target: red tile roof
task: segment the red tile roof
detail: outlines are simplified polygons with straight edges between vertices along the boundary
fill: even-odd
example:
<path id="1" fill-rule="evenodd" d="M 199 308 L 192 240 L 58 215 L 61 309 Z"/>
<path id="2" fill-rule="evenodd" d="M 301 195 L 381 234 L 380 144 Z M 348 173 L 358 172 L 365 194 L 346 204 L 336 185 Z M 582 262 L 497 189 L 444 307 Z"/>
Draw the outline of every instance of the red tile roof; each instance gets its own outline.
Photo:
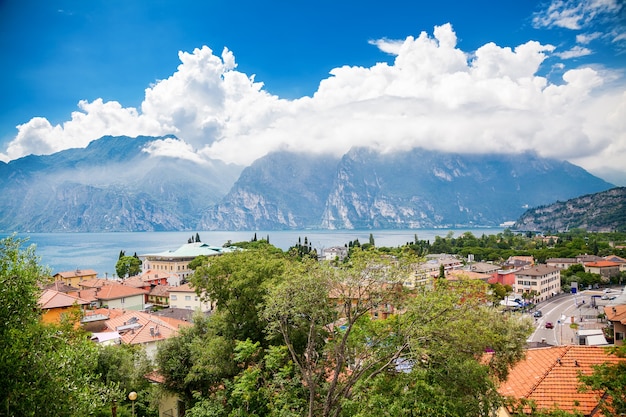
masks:
<path id="1" fill-rule="evenodd" d="M 588 374 L 592 373 L 592 365 L 608 362 L 616 363 L 621 360 L 626 360 L 606 353 L 605 348 L 597 346 L 559 346 L 555 347 L 528 350 L 525 359 L 514 366 L 510 373 L 507 381 L 502 384 L 498 390 L 502 395 L 516 399 L 525 399 L 534 401 L 538 410 L 548 410 L 556 408 L 569 412 L 580 411 L 584 416 L 593 415 L 602 394 L 596 391 L 578 392 L 580 384 L 578 377 L 579 373 Z"/>
<path id="2" fill-rule="evenodd" d="M 604 312 L 608 321 L 614 322 L 617 321 L 621 323 L 626 325 L 626 305 L 622 305 L 610 306 L 604 306 Z"/>
<path id="3" fill-rule="evenodd" d="M 618 263 L 605 260 L 599 260 L 601 261 L 589 262 L 585 263 L 584 266 L 591 267 L 595 267 L 599 268 L 606 267 L 619 267 Z"/>
<path id="4" fill-rule="evenodd" d="M 110 300 L 133 296 L 143 294 L 149 293 L 145 290 L 131 287 L 120 284 L 111 284 L 102 286 L 96 293 L 96 298 L 102 300 Z"/>
<path id="5" fill-rule="evenodd" d="M 48 289 L 44 290 L 39 298 L 39 304 L 42 309 L 49 309 L 70 307 L 75 304 L 80 305 L 85 305 L 90 303 L 89 301 L 70 295 L 57 291 Z"/>
<path id="6" fill-rule="evenodd" d="M 142 344 L 167 339 L 178 334 L 179 328 L 184 327 L 191 326 L 191 323 L 166 317 L 158 317 L 144 312 L 136 311 L 132 311 L 106 321 L 106 327 L 112 331 L 117 331 L 121 334 L 123 343 L 130 344 Z M 125 330 L 129 326 L 133 327 Z"/>
<path id="7" fill-rule="evenodd" d="M 97 275 L 97 272 L 91 269 L 76 269 L 78 270 L 58 272 L 57 274 L 53 275 L 56 276 L 58 275 L 64 278 L 80 277 L 85 276 Z"/>

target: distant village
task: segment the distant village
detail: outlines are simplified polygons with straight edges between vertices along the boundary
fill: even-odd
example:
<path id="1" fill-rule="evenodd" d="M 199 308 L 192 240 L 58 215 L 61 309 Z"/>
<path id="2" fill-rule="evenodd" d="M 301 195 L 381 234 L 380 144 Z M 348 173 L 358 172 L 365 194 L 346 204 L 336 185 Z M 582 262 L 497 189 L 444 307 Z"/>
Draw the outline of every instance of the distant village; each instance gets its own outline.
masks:
<path id="1" fill-rule="evenodd" d="M 199 241 L 190 241 L 176 249 L 160 253 L 140 254 L 141 270 L 139 274 L 125 278 L 101 278 L 92 269 L 79 269 L 54 273 L 54 282 L 43 291 L 39 301 L 45 323 L 57 323 L 70 310 L 79 306 L 82 315 L 81 326 L 90 333 L 92 342 L 107 345 L 120 344 L 139 345 L 145 349 L 148 357 L 153 359 L 160 343 L 177 335 L 181 328 L 191 326 L 195 312 L 210 315 L 216 307 L 215 303 L 195 290 L 187 280 L 193 272 L 189 265 L 197 256 L 214 257 L 237 249 L 213 246 Z M 577 264 L 584 266 L 585 271 L 600 275 L 606 282 L 626 271 L 626 260 L 617 256 L 601 257 L 583 254 L 574 258 L 548 258 L 544 264 L 537 264 L 532 256 L 512 256 L 502 264 L 475 262 L 447 254 L 429 254 L 401 284 L 410 289 L 432 285 L 438 279 L 456 281 L 465 279 L 482 281 L 489 284 L 499 284 L 510 290 L 499 302 L 503 311 L 524 311 L 525 306 L 541 304 L 563 295 L 561 284 L 561 271 Z M 577 371 L 590 372 L 592 365 L 611 360 L 602 348 L 612 343 L 616 346 L 623 345 L 626 332 L 626 296 L 622 290 L 616 289 L 615 293 L 593 296 L 608 302 L 595 307 L 597 330 L 570 342 L 556 345 L 535 342 L 525 359 L 514 367 L 508 381 L 499 389 L 502 394 L 539 401 L 556 402 L 573 395 L 580 397 L 585 394 L 575 392 Z M 348 248 L 339 246 L 324 249 L 317 255 L 320 262 L 341 261 L 348 255 Z M 370 312 L 373 318 L 385 318 L 396 312 L 394 306 L 386 305 Z M 162 404 L 160 415 L 176 416 L 175 398 Z M 586 415 L 594 415 L 594 400 L 583 407 L 574 408 Z M 577 288 L 574 282 L 570 292 L 582 291 L 590 288 Z M 571 372 L 563 373 L 564 366 L 572 365 Z"/>

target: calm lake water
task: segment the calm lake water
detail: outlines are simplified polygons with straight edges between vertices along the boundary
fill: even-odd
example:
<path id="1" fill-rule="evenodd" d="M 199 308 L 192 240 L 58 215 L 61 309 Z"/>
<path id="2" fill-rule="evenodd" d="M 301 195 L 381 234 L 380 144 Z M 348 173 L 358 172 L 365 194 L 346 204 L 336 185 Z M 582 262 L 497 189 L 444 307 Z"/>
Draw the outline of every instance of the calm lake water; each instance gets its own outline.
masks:
<path id="1" fill-rule="evenodd" d="M 41 264 L 49 267 L 53 273 L 78 269 L 94 269 L 100 277 L 113 276 L 120 251 L 124 250 L 127 255 L 155 253 L 176 249 L 187 242 L 190 237 L 195 236 L 196 232 L 186 231 L 184 232 L 66 233 L 23 233 L 16 235 L 21 238 L 28 238 L 28 244 L 36 244 L 36 253 L 41 259 Z M 477 236 L 496 234 L 502 232 L 503 228 L 470 228 L 466 229 L 424 229 L 402 230 L 350 230 L 330 231 L 326 230 L 314 231 L 260 231 L 254 232 L 198 231 L 201 241 L 215 246 L 221 246 L 229 240 L 233 242 L 250 241 L 256 233 L 258 239 L 269 237 L 270 243 L 284 251 L 297 243 L 300 237 L 303 243 L 305 236 L 317 250 L 334 246 L 342 246 L 357 239 L 362 243 L 367 243 L 371 232 L 374 238 L 376 246 L 397 247 L 414 240 L 415 235 L 421 240 L 434 240 L 436 236 L 444 237 L 451 231 L 456 237 L 468 231 Z M 10 236 L 4 232 L 0 237 Z"/>

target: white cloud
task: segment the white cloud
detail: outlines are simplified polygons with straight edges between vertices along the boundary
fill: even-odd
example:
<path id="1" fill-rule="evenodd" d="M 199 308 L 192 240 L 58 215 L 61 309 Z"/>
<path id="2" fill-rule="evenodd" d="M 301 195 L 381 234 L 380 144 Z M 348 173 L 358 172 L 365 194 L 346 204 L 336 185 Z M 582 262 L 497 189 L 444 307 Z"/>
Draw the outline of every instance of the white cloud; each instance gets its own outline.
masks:
<path id="1" fill-rule="evenodd" d="M 575 161 L 590 169 L 600 167 L 624 171 L 623 162 L 626 158 L 626 86 L 616 83 L 610 74 L 589 68 L 564 69 L 563 81 L 556 85 L 537 75 L 546 58 L 554 52 L 554 47 L 533 41 L 511 48 L 489 43 L 473 51 L 463 51 L 457 47 L 457 38 L 451 26 L 447 24 L 435 28 L 432 37 L 425 33 L 402 40 L 378 40 L 370 43 L 395 56 L 393 63 L 378 63 L 369 67 L 345 66 L 333 69 L 329 78 L 322 80 L 315 95 L 294 100 L 285 100 L 267 93 L 260 82 L 238 71 L 233 54 L 225 49 L 219 57 L 206 47 L 178 54 L 182 63 L 172 75 L 148 88 L 140 110 L 123 108 L 116 102 L 81 102 L 71 121 L 53 127 L 46 119 L 36 118 L 21 126 L 4 157 L 10 159 L 32 152 L 47 153 L 70 147 L 84 146 L 91 140 L 106 134 L 137 136 L 174 134 L 182 140 L 165 139 L 154 143 L 145 151 L 190 159 L 215 158 L 245 165 L 273 150 L 344 153 L 353 146 L 371 146 L 383 152 L 418 147 L 458 152 L 494 152 L 507 153 L 533 150 L 544 156 Z"/>
<path id="2" fill-rule="evenodd" d="M 585 33 L 576 35 L 576 42 L 579 44 L 584 45 L 588 44 L 594 40 L 600 38 L 603 34 L 599 32 L 594 32 L 592 33 Z"/>
<path id="3" fill-rule="evenodd" d="M 616 14 L 622 7 L 618 0 L 552 0 L 548 8 L 535 14 L 533 18 L 533 24 L 536 28 L 549 27 L 560 27 L 573 30 L 578 30 L 584 27 L 601 16 L 607 14 Z"/>
<path id="4" fill-rule="evenodd" d="M 555 55 L 563 59 L 568 59 L 580 57 L 589 55 L 593 53 L 589 48 L 583 47 L 577 45 L 566 51 L 560 52 L 555 53 Z"/>

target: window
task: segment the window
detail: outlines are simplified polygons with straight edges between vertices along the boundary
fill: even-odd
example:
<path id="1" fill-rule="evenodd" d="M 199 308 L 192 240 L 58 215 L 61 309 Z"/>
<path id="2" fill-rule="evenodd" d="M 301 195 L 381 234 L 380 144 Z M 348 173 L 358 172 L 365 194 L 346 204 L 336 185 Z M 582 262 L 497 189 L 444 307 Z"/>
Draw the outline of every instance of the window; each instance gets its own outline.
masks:
<path id="1" fill-rule="evenodd" d="M 185 297 L 185 301 L 189 301 L 191 300 L 191 296 L 190 295 L 186 295 Z"/>
<path id="2" fill-rule="evenodd" d="M 125 298 L 121 298 L 120 301 L 121 304 L 124 304 L 125 302 Z"/>
<path id="3" fill-rule="evenodd" d="M 177 295 L 170 295 L 170 299 L 175 301 L 176 299 L 177 301 Z"/>
<path id="4" fill-rule="evenodd" d="M 624 340 L 624 333 L 620 332 L 616 332 L 615 335 L 615 339 L 616 341 L 620 340 Z"/>

